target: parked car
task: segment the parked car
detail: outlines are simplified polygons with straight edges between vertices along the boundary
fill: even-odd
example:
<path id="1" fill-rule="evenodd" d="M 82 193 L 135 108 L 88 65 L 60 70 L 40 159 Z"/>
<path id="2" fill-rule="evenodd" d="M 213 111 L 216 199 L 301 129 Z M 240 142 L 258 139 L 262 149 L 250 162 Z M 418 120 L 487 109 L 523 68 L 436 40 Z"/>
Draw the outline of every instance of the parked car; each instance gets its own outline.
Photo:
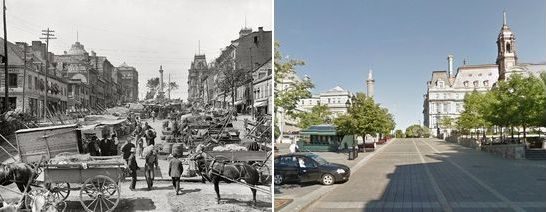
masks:
<path id="1" fill-rule="evenodd" d="M 318 182 L 322 183 L 324 185 L 331 185 L 337 182 L 344 182 L 349 180 L 350 172 L 350 168 L 347 166 L 342 164 L 330 163 L 316 154 L 307 152 L 305 153 L 300 152 L 298 153 L 275 156 L 274 165 L 274 183 L 278 185 L 291 182 L 297 183 Z"/>

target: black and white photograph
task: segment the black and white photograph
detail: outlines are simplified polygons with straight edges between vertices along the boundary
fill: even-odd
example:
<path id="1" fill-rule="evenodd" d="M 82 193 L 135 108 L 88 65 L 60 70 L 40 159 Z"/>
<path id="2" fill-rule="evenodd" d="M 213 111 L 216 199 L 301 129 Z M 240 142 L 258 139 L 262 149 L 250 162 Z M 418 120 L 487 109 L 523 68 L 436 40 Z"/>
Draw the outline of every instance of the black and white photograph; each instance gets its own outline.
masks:
<path id="1" fill-rule="evenodd" d="M 273 0 L 196 1 L 188 0 L 83 0 L 65 1 L 3 0 L 2 27 L 0 34 L 0 211 L 252 211 L 272 211 L 273 135 Z"/>

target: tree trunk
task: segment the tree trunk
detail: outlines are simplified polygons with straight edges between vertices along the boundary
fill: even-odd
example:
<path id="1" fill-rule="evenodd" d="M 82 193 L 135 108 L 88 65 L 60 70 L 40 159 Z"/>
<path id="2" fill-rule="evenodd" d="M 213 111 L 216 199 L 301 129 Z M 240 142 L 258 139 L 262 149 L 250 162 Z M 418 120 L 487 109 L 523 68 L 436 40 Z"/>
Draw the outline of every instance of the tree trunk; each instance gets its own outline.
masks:
<path id="1" fill-rule="evenodd" d="M 525 148 L 527 148 L 526 137 L 526 125 L 524 122 L 523 127 L 523 142 L 525 146 Z"/>
<path id="2" fill-rule="evenodd" d="M 510 125 L 511 131 L 511 138 L 513 142 L 514 139 L 514 129 L 513 124 L 511 127 Z"/>

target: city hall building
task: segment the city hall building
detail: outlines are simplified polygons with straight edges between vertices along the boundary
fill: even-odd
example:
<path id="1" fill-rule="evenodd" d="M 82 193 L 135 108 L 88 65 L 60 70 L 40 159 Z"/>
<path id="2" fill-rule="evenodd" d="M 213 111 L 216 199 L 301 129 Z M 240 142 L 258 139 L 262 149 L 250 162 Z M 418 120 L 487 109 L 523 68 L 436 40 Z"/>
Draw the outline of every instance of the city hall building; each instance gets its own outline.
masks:
<path id="1" fill-rule="evenodd" d="M 507 79 L 513 74 L 520 74 L 524 76 L 539 76 L 541 72 L 546 72 L 546 64 L 518 63 L 518 59 L 515 39 L 515 35 L 507 24 L 506 13 L 504 13 L 502 26 L 496 42 L 498 50 L 496 64 L 469 65 L 464 62 L 462 67 L 457 68 L 457 72 L 453 73 L 453 65 L 454 55 L 447 56 L 448 66 L 447 71 L 436 71 L 432 72 L 431 80 L 427 82 L 427 88 L 423 105 L 424 125 L 431 129 L 433 135 L 438 137 L 438 134 L 449 134 L 451 129 L 442 129 L 439 123 L 442 118 L 447 117 L 456 118 L 460 116 L 464 109 L 463 104 L 464 98 L 466 94 L 474 91 L 483 92 L 487 92 L 494 86 L 497 81 Z"/>

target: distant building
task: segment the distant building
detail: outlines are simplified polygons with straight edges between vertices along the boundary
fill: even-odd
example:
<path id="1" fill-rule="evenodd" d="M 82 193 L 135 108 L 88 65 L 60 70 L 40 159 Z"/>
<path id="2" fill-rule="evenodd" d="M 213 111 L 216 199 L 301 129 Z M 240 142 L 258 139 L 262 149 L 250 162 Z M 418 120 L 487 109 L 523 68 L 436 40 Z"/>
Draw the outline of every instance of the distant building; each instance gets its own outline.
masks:
<path id="1" fill-rule="evenodd" d="M 456 118 L 460 116 L 464 109 L 464 98 L 466 94 L 474 91 L 483 92 L 489 91 L 496 83 L 499 80 L 504 80 L 516 73 L 526 76 L 533 75 L 537 76 L 542 72 L 546 72 L 546 64 L 540 64 L 518 63 L 518 59 L 516 51 L 515 36 L 507 24 L 506 15 L 504 13 L 503 24 L 497 39 L 498 54 L 495 64 L 469 65 L 465 64 L 457 69 L 456 73 L 453 72 L 453 55 L 448 55 L 447 71 L 435 71 L 432 73 L 431 80 L 427 82 L 427 90 L 424 96 L 423 110 L 424 120 L 424 125 L 431 129 L 434 136 L 441 134 L 449 134 L 452 129 L 442 129 L 439 123 L 442 118 L 447 117 Z"/>
<path id="2" fill-rule="evenodd" d="M 332 113 L 332 118 L 338 117 L 347 113 L 347 104 L 350 100 L 352 93 L 344 89 L 339 86 L 337 86 L 327 91 L 319 94 L 314 95 L 310 98 L 301 99 L 297 106 L 297 110 L 309 112 L 314 106 L 319 105 L 326 105 Z"/>
<path id="3" fill-rule="evenodd" d="M 253 107 L 256 112 L 260 114 L 267 114 L 271 115 L 273 108 L 273 92 L 272 85 L 273 87 L 272 72 L 272 60 L 270 60 L 261 66 L 256 68 L 253 72 L 253 93 L 254 99 Z"/>
<path id="4" fill-rule="evenodd" d="M 127 65 L 125 62 L 118 67 L 116 67 L 117 70 L 121 76 L 121 83 L 120 83 L 123 95 L 122 94 L 121 100 L 122 98 L 122 103 L 137 102 L 138 102 L 139 98 L 138 100 L 139 90 L 138 92 L 139 76 L 138 71 L 134 67 Z"/>
<path id="5" fill-rule="evenodd" d="M 203 96 L 204 92 L 204 88 L 202 82 L 204 76 L 208 69 L 206 58 L 205 54 L 199 54 L 194 56 L 194 60 L 191 64 L 189 71 L 188 78 L 188 102 L 202 101 Z"/>
<path id="6" fill-rule="evenodd" d="M 67 106 L 67 99 L 66 95 L 67 89 L 67 83 L 55 69 L 56 64 L 52 53 L 46 52 L 45 44 L 39 41 L 33 41 L 31 46 L 23 42 L 19 42 L 15 44 L 8 42 L 8 78 L 9 96 L 8 100 L 10 109 L 14 109 L 26 112 L 39 117 L 43 117 L 44 99 L 47 91 L 47 108 L 46 113 L 53 114 L 64 113 Z M 48 57 L 49 67 L 48 75 L 46 84 L 45 69 L 45 58 Z M 0 75 L 0 89 L 4 90 L 4 71 Z M 5 100 L 4 92 L 0 93 L 0 107 L 2 107 Z M 0 48 L 4 48 L 3 43 L 3 39 L 0 38 Z M 0 52 L 0 56 L 3 57 L 3 52 Z"/>

